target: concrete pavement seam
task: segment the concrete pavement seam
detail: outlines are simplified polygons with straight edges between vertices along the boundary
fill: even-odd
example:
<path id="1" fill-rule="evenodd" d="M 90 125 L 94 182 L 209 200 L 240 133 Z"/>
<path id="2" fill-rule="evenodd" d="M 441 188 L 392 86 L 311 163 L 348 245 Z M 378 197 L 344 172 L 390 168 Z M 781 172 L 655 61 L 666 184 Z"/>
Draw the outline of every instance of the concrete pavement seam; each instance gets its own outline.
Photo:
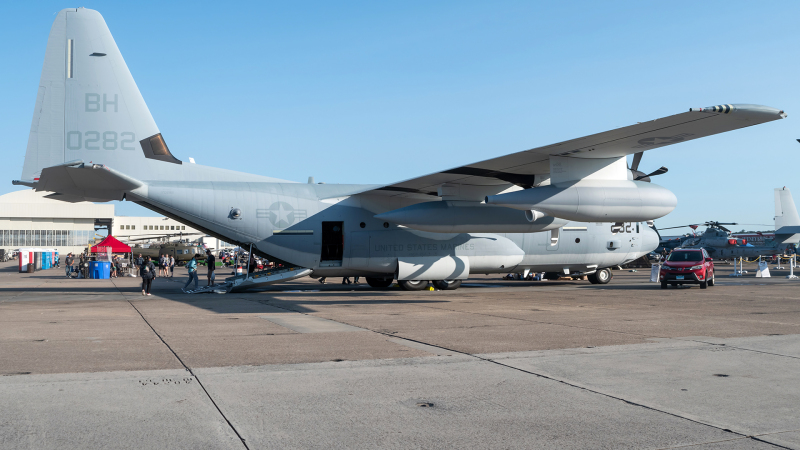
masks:
<path id="1" fill-rule="evenodd" d="M 751 438 L 748 436 L 743 437 L 735 437 L 737 438 L 718 440 L 692 444 L 678 445 L 676 446 L 662 447 L 654 450 L 666 450 L 688 448 L 719 443 L 737 441 Z M 766 444 L 774 445 L 770 443 Z"/>
<path id="2" fill-rule="evenodd" d="M 773 356 L 784 357 L 794 359 L 800 359 L 800 357 L 790 355 L 786 355 L 759 350 L 752 349 L 725 344 L 721 344 L 710 342 L 703 341 L 699 340 L 678 338 L 666 338 L 686 342 L 694 342 L 716 346 L 729 348 L 737 350 L 746 351 L 769 355 Z"/>
<path id="3" fill-rule="evenodd" d="M 724 346 L 729 348 L 765 354 L 775 356 L 800 359 L 800 357 L 785 355 L 763 351 L 731 346 L 724 344 L 717 344 L 698 340 L 684 339 L 677 337 L 661 336 L 636 333 L 600 328 L 572 325 L 553 322 L 539 321 L 521 318 L 512 317 L 508 317 L 500 315 L 475 312 L 462 311 L 454 309 L 436 307 L 427 305 L 417 305 L 420 307 L 438 310 L 477 315 L 489 317 L 517 320 L 533 324 L 541 324 L 573 328 L 607 332 L 633 336 L 653 338 L 677 340 L 685 342 L 694 342 L 718 346 Z M 790 326 L 795 324 L 786 324 Z"/>
<path id="4" fill-rule="evenodd" d="M 138 308 L 120 291 L 123 297 L 138 314 L 159 339 L 169 350 L 186 370 L 197 380 L 198 384 L 216 409 L 235 434 L 240 440 L 245 449 L 250 450 L 245 440 L 236 428 L 224 413 L 203 384 L 199 378 L 190 367 L 185 364 L 179 356 L 155 329 L 144 316 Z M 114 285 L 119 290 L 115 283 Z"/>
<path id="5" fill-rule="evenodd" d="M 381 332 L 375 331 L 377 333 L 402 339 L 417 343 L 439 348 L 475 358 L 479 360 L 492 363 L 507 368 L 559 383 L 609 398 L 625 402 L 630 405 L 640 407 L 688 421 L 740 436 L 740 438 L 748 438 L 780 448 L 791 449 L 790 447 L 786 447 L 760 438 L 724 428 L 695 419 L 683 416 L 679 414 L 663 410 L 637 402 L 630 401 L 620 397 L 583 386 L 578 385 L 567 381 L 516 367 L 491 359 L 482 357 L 469 353 L 451 349 L 437 345 L 423 342 L 395 335 L 390 335 Z"/>
<path id="6" fill-rule="evenodd" d="M 400 339 L 445 350 L 474 358 L 478 360 L 492 363 L 510 369 L 538 377 L 609 398 L 621 401 L 633 406 L 641 407 L 656 412 L 669 415 L 684 420 L 701 425 L 706 426 L 744 438 L 751 439 L 780 448 L 792 450 L 790 448 L 762 439 L 752 435 L 745 434 L 687 417 L 671 412 L 663 410 L 640 403 L 630 401 L 620 397 L 585 387 L 563 380 L 516 367 L 491 359 L 481 357 L 477 355 L 417 340 L 370 329 L 370 328 L 361 327 L 368 330 L 388 337 Z M 270 306 L 305 315 L 311 315 L 306 313 L 275 305 L 270 304 Z M 265 300 L 254 300 L 262 304 L 268 304 Z M 353 326 L 355 325 L 339 321 L 342 323 Z"/>

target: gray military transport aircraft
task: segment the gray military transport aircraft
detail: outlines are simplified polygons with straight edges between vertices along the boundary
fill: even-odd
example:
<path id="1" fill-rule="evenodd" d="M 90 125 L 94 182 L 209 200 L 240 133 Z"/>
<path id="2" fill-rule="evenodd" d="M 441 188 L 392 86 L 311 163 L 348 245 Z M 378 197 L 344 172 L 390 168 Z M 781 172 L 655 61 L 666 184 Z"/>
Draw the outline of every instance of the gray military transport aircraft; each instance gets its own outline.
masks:
<path id="1" fill-rule="evenodd" d="M 386 287 L 396 279 L 404 290 L 422 289 L 431 281 L 441 289 L 455 289 L 470 273 L 551 272 L 588 275 L 593 283 L 607 283 L 610 277 L 607 267 L 626 263 L 652 251 L 658 244 L 657 234 L 643 223 L 666 215 L 676 207 L 676 197 L 638 170 L 641 152 L 787 117 L 783 111 L 765 106 L 741 104 L 706 107 L 581 138 L 519 152 L 391 184 L 367 185 L 299 183 L 188 163 L 174 156 L 156 125 L 102 16 L 96 11 L 82 8 L 59 11 L 49 36 L 21 180 L 13 183 L 53 193 L 48 197 L 65 201 L 131 201 L 226 241 L 235 243 L 291 268 L 254 279 L 252 283 L 270 283 L 302 276 L 364 276 L 372 287 Z M 627 167 L 626 155 L 635 154 L 635 168 Z"/>

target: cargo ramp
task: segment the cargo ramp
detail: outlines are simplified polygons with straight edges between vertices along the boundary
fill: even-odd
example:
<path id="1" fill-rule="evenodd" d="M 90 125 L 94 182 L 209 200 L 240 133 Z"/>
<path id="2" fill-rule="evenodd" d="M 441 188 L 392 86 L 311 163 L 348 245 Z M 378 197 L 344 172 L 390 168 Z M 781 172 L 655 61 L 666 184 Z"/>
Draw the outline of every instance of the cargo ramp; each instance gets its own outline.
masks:
<path id="1" fill-rule="evenodd" d="M 223 293 L 240 292 L 282 282 L 288 281 L 307 276 L 311 274 L 312 269 L 300 267 L 283 267 L 279 268 L 271 269 L 226 278 L 223 283 L 202 287 L 195 290 L 186 290 L 185 292 L 190 294 L 209 293 Z"/>

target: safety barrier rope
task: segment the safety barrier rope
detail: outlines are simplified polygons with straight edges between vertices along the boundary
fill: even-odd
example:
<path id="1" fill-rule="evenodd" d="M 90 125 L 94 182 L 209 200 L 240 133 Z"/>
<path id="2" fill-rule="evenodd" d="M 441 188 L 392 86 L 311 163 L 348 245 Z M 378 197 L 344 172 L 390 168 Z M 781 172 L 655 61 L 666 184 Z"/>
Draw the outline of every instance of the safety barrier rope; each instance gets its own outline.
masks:
<path id="1" fill-rule="evenodd" d="M 779 262 L 789 262 L 791 259 L 791 257 L 780 257 L 778 258 Z M 756 258 L 752 260 L 743 259 L 745 263 L 746 262 L 749 263 L 758 262 L 758 260 L 760 259 Z M 772 260 L 767 260 L 770 261 Z"/>

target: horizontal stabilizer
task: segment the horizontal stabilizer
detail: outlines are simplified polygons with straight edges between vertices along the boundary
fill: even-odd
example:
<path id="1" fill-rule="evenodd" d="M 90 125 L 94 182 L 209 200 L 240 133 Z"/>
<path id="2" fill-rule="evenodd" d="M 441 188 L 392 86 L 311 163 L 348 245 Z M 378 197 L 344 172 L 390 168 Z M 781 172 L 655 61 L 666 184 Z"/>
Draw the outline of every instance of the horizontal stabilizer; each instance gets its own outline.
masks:
<path id="1" fill-rule="evenodd" d="M 54 193 L 49 195 L 45 196 L 45 198 L 71 203 L 77 203 L 87 201 L 89 200 L 81 196 L 63 194 L 59 193 Z"/>
<path id="2" fill-rule="evenodd" d="M 776 243 L 783 244 L 796 244 L 800 243 L 800 226 L 785 226 L 776 230 L 774 239 Z"/>
<path id="3" fill-rule="evenodd" d="M 791 234 L 800 234 L 800 226 L 785 226 L 776 230 L 775 233 L 776 235 Z"/>
<path id="4" fill-rule="evenodd" d="M 143 187 L 144 183 L 103 165 L 97 164 L 85 164 L 78 161 L 70 164 L 66 163 L 42 169 L 39 180 L 34 183 L 19 181 L 13 183 L 34 187 L 36 191 L 43 191 L 54 192 L 52 198 L 69 202 L 86 201 L 101 201 L 122 200 L 125 193 Z"/>

